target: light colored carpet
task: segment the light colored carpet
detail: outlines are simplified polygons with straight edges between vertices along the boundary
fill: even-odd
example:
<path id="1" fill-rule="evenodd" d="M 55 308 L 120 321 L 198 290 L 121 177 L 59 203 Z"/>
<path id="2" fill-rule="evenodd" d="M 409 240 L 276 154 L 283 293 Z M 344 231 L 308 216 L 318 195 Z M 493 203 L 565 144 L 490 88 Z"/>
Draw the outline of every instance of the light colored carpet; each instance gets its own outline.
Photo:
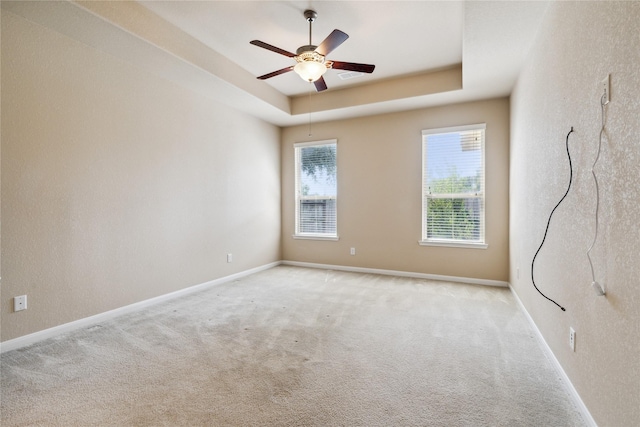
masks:
<path id="1" fill-rule="evenodd" d="M 2 354 L 2 426 L 52 425 L 59 426 L 454 426 L 580 426 L 585 425 L 553 367 L 545 357 L 529 325 L 507 289 L 384 276 L 280 266 L 242 279 L 230 282 L 103 323 Z"/>

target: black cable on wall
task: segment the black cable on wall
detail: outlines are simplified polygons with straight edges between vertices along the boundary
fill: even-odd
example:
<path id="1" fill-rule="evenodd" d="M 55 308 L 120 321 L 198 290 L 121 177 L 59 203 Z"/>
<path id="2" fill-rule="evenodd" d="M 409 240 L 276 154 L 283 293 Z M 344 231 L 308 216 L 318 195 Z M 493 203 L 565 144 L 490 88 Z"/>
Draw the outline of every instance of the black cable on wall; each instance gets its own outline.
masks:
<path id="1" fill-rule="evenodd" d="M 566 311 L 566 309 L 555 301 L 540 291 L 535 282 L 534 271 L 534 266 L 536 258 L 542 247 L 546 239 L 552 217 L 555 211 L 558 207 L 564 200 L 568 194 L 572 184 L 573 172 L 571 157 L 569 149 L 569 135 L 574 131 L 572 126 L 566 137 L 566 149 L 569 162 L 570 174 L 569 184 L 565 193 L 558 203 L 554 207 L 549 216 L 543 238 L 533 258 L 531 266 L 531 276 L 534 288 L 545 298 L 557 306 L 563 311 Z"/>

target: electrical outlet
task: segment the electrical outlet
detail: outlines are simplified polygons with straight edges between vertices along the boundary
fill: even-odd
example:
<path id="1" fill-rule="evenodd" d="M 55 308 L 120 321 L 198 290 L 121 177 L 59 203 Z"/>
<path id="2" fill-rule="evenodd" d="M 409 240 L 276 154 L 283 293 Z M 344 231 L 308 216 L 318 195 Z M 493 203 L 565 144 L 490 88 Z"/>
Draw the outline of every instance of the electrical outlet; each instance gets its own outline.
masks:
<path id="1" fill-rule="evenodd" d="M 610 101 L 610 83 L 609 74 L 607 74 L 607 76 L 601 81 L 601 85 L 603 93 L 603 97 L 602 102 L 604 105 L 608 104 Z"/>
<path id="2" fill-rule="evenodd" d="M 27 295 L 24 295 L 20 296 L 14 297 L 14 312 L 21 311 L 27 309 Z"/>
<path id="3" fill-rule="evenodd" d="M 350 255 L 354 255 L 356 254 L 356 250 L 353 246 L 351 249 L 350 247 Z"/>
<path id="4" fill-rule="evenodd" d="M 227 263 L 231 263 L 233 259 L 233 255 L 230 253 L 228 253 L 227 256 Z"/>
<path id="5" fill-rule="evenodd" d="M 576 335 L 575 330 L 571 327 L 570 326 L 569 343 L 571 350 L 575 352 L 575 343 Z"/>
<path id="6" fill-rule="evenodd" d="M 516 269 L 516 278 L 519 279 L 520 275 L 520 270 L 518 266 Z"/>

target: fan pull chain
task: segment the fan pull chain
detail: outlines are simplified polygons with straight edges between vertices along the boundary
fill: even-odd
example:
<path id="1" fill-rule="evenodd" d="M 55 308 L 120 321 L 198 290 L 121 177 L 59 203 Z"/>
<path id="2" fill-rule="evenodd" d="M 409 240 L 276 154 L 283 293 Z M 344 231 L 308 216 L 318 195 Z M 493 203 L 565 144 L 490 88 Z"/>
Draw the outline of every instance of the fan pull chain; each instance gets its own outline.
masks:
<path id="1" fill-rule="evenodd" d="M 311 125 L 311 87 L 308 92 L 308 107 L 309 111 L 308 120 L 308 136 L 310 137 L 312 136 Z"/>

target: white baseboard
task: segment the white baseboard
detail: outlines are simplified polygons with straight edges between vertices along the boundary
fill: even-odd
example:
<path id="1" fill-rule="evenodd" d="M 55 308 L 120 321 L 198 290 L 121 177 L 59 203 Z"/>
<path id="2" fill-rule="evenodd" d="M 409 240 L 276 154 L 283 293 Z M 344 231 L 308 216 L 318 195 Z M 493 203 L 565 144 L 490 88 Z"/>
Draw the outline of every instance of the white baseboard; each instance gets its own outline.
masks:
<path id="1" fill-rule="evenodd" d="M 312 263 L 293 261 L 282 261 L 281 264 L 302 267 L 325 269 L 354 272 L 375 274 L 415 278 L 444 281 L 492 286 L 503 287 L 509 287 L 508 282 L 494 280 L 438 275 L 423 273 L 401 271 L 369 268 L 334 265 Z"/>
<path id="2" fill-rule="evenodd" d="M 0 353 L 2 353 L 31 345 L 39 341 L 59 335 L 63 333 L 93 325 L 127 313 L 133 312 L 155 304 L 186 295 L 220 284 L 234 280 L 265 270 L 272 268 L 282 263 L 278 261 L 261 266 L 193 286 L 115 309 L 95 315 L 50 328 L 0 343 Z"/>
<path id="3" fill-rule="evenodd" d="M 509 285 L 511 292 L 520 308 L 531 325 L 538 339 L 552 364 L 557 372 L 560 376 L 575 403 L 583 418 L 589 427 L 597 427 L 597 425 L 583 401 L 559 362 L 549 346 L 532 318 L 526 309 L 513 287 Z"/>

